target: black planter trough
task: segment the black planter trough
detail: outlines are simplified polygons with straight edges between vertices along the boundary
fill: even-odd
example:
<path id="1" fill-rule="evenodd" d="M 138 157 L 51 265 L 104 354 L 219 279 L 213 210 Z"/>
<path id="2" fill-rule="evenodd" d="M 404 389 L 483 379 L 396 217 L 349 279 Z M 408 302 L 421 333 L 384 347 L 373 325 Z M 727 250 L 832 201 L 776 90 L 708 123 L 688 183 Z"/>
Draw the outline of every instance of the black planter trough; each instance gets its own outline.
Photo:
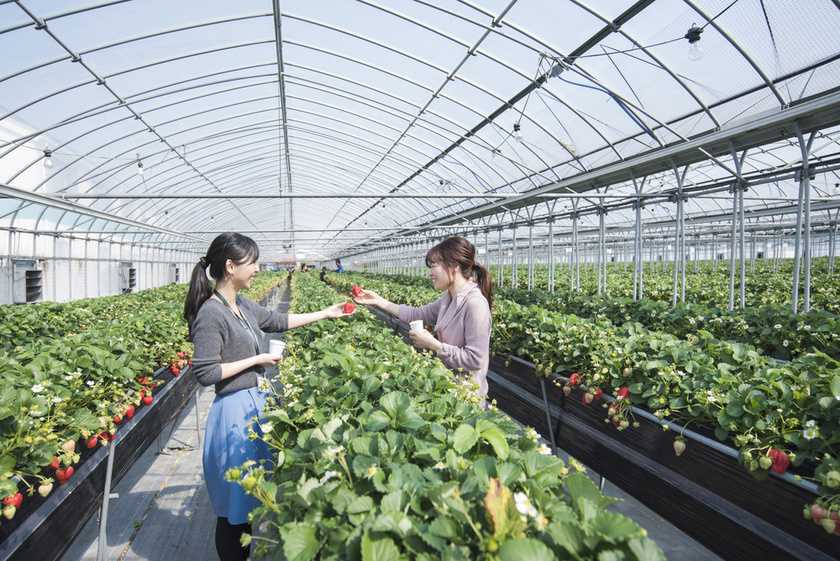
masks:
<path id="1" fill-rule="evenodd" d="M 817 499 L 816 486 L 809 484 L 797 484 L 789 474 L 779 477 L 773 474 L 764 481 L 758 482 L 737 461 L 737 450 L 717 441 L 686 430 L 687 448 L 678 458 L 672 445 L 679 432 L 662 430 L 663 423 L 644 410 L 634 409 L 635 420 L 642 426 L 618 431 L 609 420 L 600 400 L 585 406 L 582 402 L 583 389 L 576 389 L 567 397 L 550 379 L 545 385 L 548 389 L 549 416 L 554 427 L 548 425 L 541 384 L 533 365 L 516 358 L 492 357 L 488 376 L 489 398 L 496 400 L 498 407 L 513 418 L 547 436 L 553 427 L 557 446 L 619 487 L 724 559 L 750 561 L 758 559 L 793 559 L 805 561 L 836 561 L 840 552 L 840 540 L 802 517 L 803 506 Z M 553 379 L 567 380 L 552 374 Z"/>
<path id="2" fill-rule="evenodd" d="M 186 368 L 179 377 L 173 377 L 169 368 L 161 368 L 154 373 L 154 378 L 165 380 L 153 392 L 154 400 L 151 405 L 140 407 L 129 422 L 120 425 L 113 441 L 106 447 L 98 446 L 91 451 L 83 452 L 81 461 L 74 466 L 74 473 L 64 485 L 55 484 L 54 490 L 44 499 L 37 495 L 25 498 L 23 507 L 11 521 L 4 520 L 0 530 L 0 561 L 59 560 L 67 550 L 90 518 L 102 506 L 109 451 L 113 446 L 114 454 L 111 485 L 116 484 L 155 440 L 165 427 L 176 419 L 185 406 L 194 397 L 197 387 L 197 379 Z"/>

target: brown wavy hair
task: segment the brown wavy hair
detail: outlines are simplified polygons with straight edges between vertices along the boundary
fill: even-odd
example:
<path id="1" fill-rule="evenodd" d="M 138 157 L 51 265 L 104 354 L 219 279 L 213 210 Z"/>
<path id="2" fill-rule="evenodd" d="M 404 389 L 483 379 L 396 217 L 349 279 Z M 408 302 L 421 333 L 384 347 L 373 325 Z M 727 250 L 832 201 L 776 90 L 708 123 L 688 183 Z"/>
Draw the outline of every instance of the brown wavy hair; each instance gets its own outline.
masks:
<path id="1" fill-rule="evenodd" d="M 483 295 L 492 309 L 493 304 L 492 283 L 492 277 L 487 269 L 475 261 L 475 246 L 469 241 L 457 235 L 444 240 L 430 249 L 426 254 L 425 261 L 427 267 L 431 267 L 433 263 L 440 263 L 447 269 L 457 268 L 465 279 L 474 279 L 478 285 Z"/>

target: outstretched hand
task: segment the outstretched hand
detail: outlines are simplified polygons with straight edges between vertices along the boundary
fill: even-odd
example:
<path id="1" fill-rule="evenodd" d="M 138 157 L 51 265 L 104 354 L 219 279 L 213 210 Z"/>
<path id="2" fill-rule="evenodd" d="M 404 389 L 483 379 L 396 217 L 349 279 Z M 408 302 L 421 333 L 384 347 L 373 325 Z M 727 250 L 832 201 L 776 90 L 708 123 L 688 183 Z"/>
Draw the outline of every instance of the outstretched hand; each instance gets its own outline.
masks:
<path id="1" fill-rule="evenodd" d="M 323 311 L 325 314 L 326 318 L 333 319 L 344 317 L 351 315 L 354 312 L 345 312 L 345 304 L 336 304 L 324 309 Z"/>
<path id="2" fill-rule="evenodd" d="M 376 305 L 382 298 L 376 293 L 374 291 L 362 289 L 357 296 L 353 297 L 353 299 L 356 303 L 364 305 Z"/>

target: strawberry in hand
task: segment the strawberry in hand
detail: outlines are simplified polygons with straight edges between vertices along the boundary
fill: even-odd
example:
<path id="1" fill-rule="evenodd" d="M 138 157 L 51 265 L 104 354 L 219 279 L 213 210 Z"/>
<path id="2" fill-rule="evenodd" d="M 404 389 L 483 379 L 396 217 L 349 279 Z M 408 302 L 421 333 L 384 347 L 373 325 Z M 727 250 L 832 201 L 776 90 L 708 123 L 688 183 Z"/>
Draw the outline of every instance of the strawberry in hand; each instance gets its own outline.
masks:
<path id="1" fill-rule="evenodd" d="M 343 309 L 345 314 L 350 314 L 354 312 L 355 311 L 355 307 L 354 303 L 350 302 L 346 302 Z"/>
<path id="2" fill-rule="evenodd" d="M 357 297 L 361 294 L 362 290 L 360 286 L 356 285 L 354 285 L 351 291 L 353 296 L 353 297 Z"/>

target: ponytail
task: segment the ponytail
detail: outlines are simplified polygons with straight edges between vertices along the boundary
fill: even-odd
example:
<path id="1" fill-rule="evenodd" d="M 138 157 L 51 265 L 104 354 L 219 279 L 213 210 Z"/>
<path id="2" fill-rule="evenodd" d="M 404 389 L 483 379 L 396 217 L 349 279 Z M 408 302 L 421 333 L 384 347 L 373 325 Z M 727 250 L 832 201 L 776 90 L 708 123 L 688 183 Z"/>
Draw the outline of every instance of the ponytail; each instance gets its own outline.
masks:
<path id="1" fill-rule="evenodd" d="M 204 255 L 194 267 L 191 276 L 188 292 L 185 300 L 184 317 L 187 322 L 191 336 L 191 329 L 201 305 L 212 295 L 213 287 L 207 275 L 207 261 Z"/>
<path id="2" fill-rule="evenodd" d="M 190 283 L 184 306 L 184 318 L 187 322 L 191 338 L 193 324 L 202 305 L 213 293 L 213 285 L 210 278 L 217 281 L 223 278 L 225 271 L 225 264 L 229 260 L 238 265 L 250 262 L 255 262 L 259 257 L 259 250 L 257 244 L 249 237 L 236 233 L 224 233 L 215 238 L 208 249 L 207 254 L 201 257 L 198 263 L 194 266 L 191 276 Z"/>
<path id="3" fill-rule="evenodd" d="M 479 287 L 483 295 L 488 302 L 491 311 L 493 309 L 492 278 L 490 272 L 483 266 L 476 262 L 474 262 L 472 266 L 472 275 Z"/>

